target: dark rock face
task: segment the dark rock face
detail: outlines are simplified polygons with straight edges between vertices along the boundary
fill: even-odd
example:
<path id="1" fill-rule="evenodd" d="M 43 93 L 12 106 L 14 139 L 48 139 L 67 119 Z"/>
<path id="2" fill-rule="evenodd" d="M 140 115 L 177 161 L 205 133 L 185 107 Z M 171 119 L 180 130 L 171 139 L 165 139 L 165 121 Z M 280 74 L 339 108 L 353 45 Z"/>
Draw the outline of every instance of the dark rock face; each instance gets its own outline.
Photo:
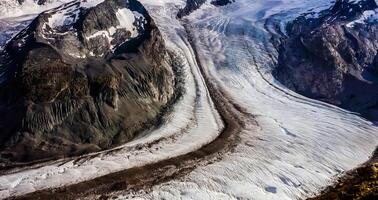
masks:
<path id="1" fill-rule="evenodd" d="M 287 26 L 287 31 L 288 37 L 282 38 L 282 42 L 279 46 L 279 62 L 277 67 L 274 72 L 274 76 L 281 82 L 293 90 L 306 96 L 328 102 L 349 110 L 361 113 L 366 117 L 374 121 L 378 120 L 378 56 L 377 52 L 378 46 L 378 24 L 373 20 L 359 20 L 366 11 L 371 12 L 378 7 L 374 0 L 369 0 L 357 2 L 341 0 L 336 2 L 333 7 L 320 13 L 319 17 L 314 18 L 306 15 L 299 17 Z"/>
<path id="2" fill-rule="evenodd" d="M 207 0 L 187 0 L 186 6 L 184 8 L 180 9 L 177 15 L 178 18 L 181 18 L 188 15 L 194 11 L 200 8 L 206 1 Z"/>
<path id="3" fill-rule="evenodd" d="M 47 0 L 38 0 L 37 3 L 39 5 L 43 5 L 47 2 L 49 1 Z"/>
<path id="4" fill-rule="evenodd" d="M 184 8 L 180 9 L 177 15 L 178 18 L 181 18 L 190 14 L 194 11 L 200 8 L 207 0 L 187 0 L 186 6 Z M 235 2 L 235 0 L 212 0 L 210 3 L 215 6 L 224 6 L 233 2 Z"/>
<path id="5" fill-rule="evenodd" d="M 211 4 L 215 5 L 216 6 L 224 6 L 231 3 L 235 2 L 235 0 L 214 0 L 210 2 L 212 3 Z"/>
<path id="6" fill-rule="evenodd" d="M 162 37 L 144 7 L 135 0 L 106 0 L 92 7 L 80 1 L 75 1 L 41 14 L 23 31 L 10 41 L 0 53 L 0 162 L 3 166 L 43 159 L 76 155 L 106 149 L 129 141 L 138 133 L 155 124 L 163 109 L 171 103 L 174 96 L 175 80 Z"/>

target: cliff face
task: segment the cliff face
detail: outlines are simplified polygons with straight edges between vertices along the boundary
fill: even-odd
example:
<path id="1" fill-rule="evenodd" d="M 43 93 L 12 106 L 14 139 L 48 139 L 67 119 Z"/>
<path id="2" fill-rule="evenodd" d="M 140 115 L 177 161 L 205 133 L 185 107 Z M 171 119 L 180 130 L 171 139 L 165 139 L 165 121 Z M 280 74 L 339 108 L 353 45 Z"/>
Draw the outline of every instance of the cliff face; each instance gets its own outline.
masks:
<path id="1" fill-rule="evenodd" d="M 131 140 L 137 133 L 155 124 L 162 110 L 173 100 L 175 83 L 174 76 L 163 40 L 156 26 L 143 6 L 137 0 L 105 0 L 83 1 L 77 0 L 41 14 L 24 30 L 11 40 L 0 53 L 0 160 L 4 163 L 33 161 L 40 159 L 77 155 L 109 148 Z"/>
<path id="2" fill-rule="evenodd" d="M 207 0 L 187 0 L 186 4 L 184 8 L 180 9 L 177 15 L 178 18 L 181 18 L 188 15 L 194 11 L 200 8 Z"/>
<path id="3" fill-rule="evenodd" d="M 177 12 L 177 17 L 180 18 L 184 17 L 190 14 L 194 11 L 200 8 L 207 0 L 187 0 L 186 3 L 185 7 L 179 10 L 178 14 Z M 215 6 L 224 6 L 233 2 L 235 2 L 235 0 L 211 0 L 210 3 Z"/>
<path id="4" fill-rule="evenodd" d="M 282 38 L 282 43 L 278 46 L 279 52 L 279 62 L 277 67 L 274 72 L 275 77 L 281 82 L 293 90 L 306 96 L 334 104 L 349 110 L 359 112 L 371 120 L 378 120 L 378 56 L 377 52 L 378 46 L 378 28 L 376 14 L 377 5 L 375 1 L 371 0 L 359 1 L 351 1 L 341 0 L 336 2 L 334 6 L 327 10 L 322 11 L 319 16 L 305 15 L 299 17 L 290 23 L 287 27 L 287 37 Z"/>
<path id="5" fill-rule="evenodd" d="M 211 3 L 212 4 L 216 6 L 224 6 L 231 3 L 235 2 L 235 0 L 212 0 Z"/>

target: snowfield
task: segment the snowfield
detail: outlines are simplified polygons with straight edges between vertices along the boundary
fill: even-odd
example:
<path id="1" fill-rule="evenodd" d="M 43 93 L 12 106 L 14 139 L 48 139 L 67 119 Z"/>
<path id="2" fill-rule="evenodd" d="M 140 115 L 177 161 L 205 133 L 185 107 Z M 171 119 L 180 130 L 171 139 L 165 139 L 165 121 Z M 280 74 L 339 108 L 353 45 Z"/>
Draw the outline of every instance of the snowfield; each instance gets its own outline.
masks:
<path id="1" fill-rule="evenodd" d="M 275 199 L 301 199 L 314 195 L 334 181 L 336 177 L 368 160 L 378 143 L 378 127 L 355 114 L 328 104 L 306 98 L 287 89 L 275 80 L 270 74 L 278 56 L 270 41 L 270 34 L 264 26 L 267 19 L 271 17 L 281 20 L 283 29 L 286 22 L 305 12 L 317 12 L 332 5 L 333 0 L 239 0 L 224 7 L 215 7 L 208 2 L 195 12 L 180 21 L 176 18 L 177 11 L 185 5 L 185 0 L 141 0 L 155 21 L 163 35 L 169 50 L 175 53 L 182 63 L 185 74 L 185 95 L 174 107 L 172 112 L 161 127 L 113 151 L 107 151 L 86 156 L 78 163 L 71 160 L 59 160 L 37 168 L 17 171 L 0 176 L 0 199 L 24 194 L 39 190 L 72 184 L 137 166 L 141 166 L 188 153 L 196 150 L 217 138 L 224 125 L 209 95 L 200 67 L 212 81 L 224 91 L 232 101 L 253 117 L 257 125 L 247 124 L 240 134 L 240 141 L 234 151 L 228 153 L 219 161 L 203 166 L 201 165 L 184 177 L 153 186 L 151 190 L 134 192 L 124 191 L 113 193 L 120 199 Z M 187 34 L 183 24 L 190 27 L 189 34 L 194 40 L 200 63 L 197 63 L 194 51 L 187 39 Z M 119 18 L 126 18 L 131 13 L 122 13 Z M 158 142 L 151 147 L 145 144 Z M 123 26 L 131 26 L 126 21 Z"/>

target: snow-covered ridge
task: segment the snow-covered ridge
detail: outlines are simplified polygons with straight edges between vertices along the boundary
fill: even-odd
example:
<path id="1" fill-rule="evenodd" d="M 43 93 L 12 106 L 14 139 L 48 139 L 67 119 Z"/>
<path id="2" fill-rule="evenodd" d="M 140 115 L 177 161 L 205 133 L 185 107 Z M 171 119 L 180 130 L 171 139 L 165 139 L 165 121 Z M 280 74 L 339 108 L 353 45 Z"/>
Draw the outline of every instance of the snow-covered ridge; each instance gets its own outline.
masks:
<path id="1" fill-rule="evenodd" d="M 48 0 L 43 3 L 45 4 L 39 4 L 37 0 L 25 0 L 20 4 L 18 0 L 0 0 L 0 49 L 5 45 L 7 41 L 13 37 L 20 31 L 29 25 L 32 20 L 39 14 L 45 11 L 67 4 L 72 7 L 76 7 L 89 8 L 94 7 L 105 0 Z M 61 26 L 68 23 L 68 24 L 72 23 L 77 19 L 78 15 L 78 9 L 71 8 L 72 15 L 63 11 L 59 11 L 51 18 L 49 23 L 50 27 L 54 27 Z"/>
<path id="2" fill-rule="evenodd" d="M 89 1 L 83 0 L 75 0 L 59 7 L 46 12 L 51 15 L 48 20 L 48 26 L 53 29 L 58 28 L 64 26 L 71 26 L 77 21 L 80 14 L 83 9 L 88 9 L 94 7 L 105 1 L 103 0 L 93 0 Z M 119 26 L 116 28 L 125 28 L 131 31 L 134 38 L 137 34 L 136 30 L 137 28 L 135 27 L 136 19 L 141 19 L 142 17 L 142 22 L 144 22 L 144 16 L 136 11 L 132 11 L 126 8 L 120 8 L 116 13 L 117 18 L 119 22 Z"/>
<path id="3" fill-rule="evenodd" d="M 114 51 L 117 46 L 139 36 L 143 33 L 147 21 L 143 14 L 125 7 L 119 7 L 105 6 L 99 5 L 105 1 L 103 0 L 94 0 L 90 1 L 76 0 L 56 8 L 46 11 L 43 15 L 47 16 L 47 19 L 43 25 L 42 32 L 42 37 L 51 43 L 54 43 L 57 39 L 61 41 L 61 38 L 56 38 L 58 35 L 66 37 L 82 34 L 87 43 L 94 43 L 97 41 L 102 40 L 106 42 L 110 50 Z M 86 20 L 88 11 L 89 13 L 92 8 L 101 6 L 101 8 L 93 12 L 92 16 L 97 14 L 94 12 L 113 13 L 113 15 L 107 15 L 111 21 L 110 21 L 104 26 L 97 26 L 94 28 L 86 28 L 86 30 L 76 30 L 75 25 L 80 18 L 87 21 L 87 23 L 93 23 L 91 26 L 95 26 L 94 21 L 100 20 L 95 18 Z M 76 53 L 68 53 L 72 56 L 78 58 L 88 57 L 88 52 L 78 52 Z M 89 56 L 103 56 L 103 53 L 96 53 L 96 51 L 90 51 Z"/>

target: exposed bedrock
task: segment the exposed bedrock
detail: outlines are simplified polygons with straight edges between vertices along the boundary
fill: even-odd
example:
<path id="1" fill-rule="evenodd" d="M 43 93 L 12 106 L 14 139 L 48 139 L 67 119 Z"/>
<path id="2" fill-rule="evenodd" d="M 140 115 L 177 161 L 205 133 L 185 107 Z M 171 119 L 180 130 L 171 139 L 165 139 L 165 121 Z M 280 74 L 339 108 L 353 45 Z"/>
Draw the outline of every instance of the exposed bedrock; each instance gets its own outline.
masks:
<path id="1" fill-rule="evenodd" d="M 179 10 L 178 14 L 177 12 L 177 17 L 180 18 L 181 18 L 188 15 L 194 11 L 200 8 L 207 0 L 187 0 L 185 7 Z"/>
<path id="2" fill-rule="evenodd" d="M 282 36 L 280 44 L 277 45 L 279 52 L 279 56 L 278 65 L 273 74 L 279 81 L 291 89 L 306 96 L 324 101 L 341 107 L 349 110 L 361 113 L 365 117 L 374 121 L 378 121 L 378 27 L 376 10 L 378 6 L 374 0 L 356 1 L 341 0 L 336 2 L 334 6 L 327 10 L 322 11 L 317 17 L 311 14 L 305 14 L 297 18 L 286 27 L 287 36 Z"/>
<path id="3" fill-rule="evenodd" d="M 211 3 L 212 4 L 216 6 L 224 6 L 231 3 L 235 2 L 235 0 L 212 0 Z"/>
<path id="4" fill-rule="evenodd" d="M 77 0 L 41 14 L 28 27 L 9 42 L 0 54 L 0 160 L 3 166 L 12 164 L 81 154 L 106 149 L 129 141 L 137 134 L 157 123 L 162 113 L 176 98 L 176 83 L 169 56 L 160 33 L 144 7 L 136 0 L 81 1 Z"/>
<path id="5" fill-rule="evenodd" d="M 208 1 L 209 0 L 187 0 L 185 7 L 179 10 L 178 14 L 177 12 L 177 17 L 180 18 L 184 17 L 190 14 L 201 7 L 202 5 Z M 235 2 L 235 0 L 210 0 L 210 3 L 215 6 L 224 6 L 233 2 Z"/>

